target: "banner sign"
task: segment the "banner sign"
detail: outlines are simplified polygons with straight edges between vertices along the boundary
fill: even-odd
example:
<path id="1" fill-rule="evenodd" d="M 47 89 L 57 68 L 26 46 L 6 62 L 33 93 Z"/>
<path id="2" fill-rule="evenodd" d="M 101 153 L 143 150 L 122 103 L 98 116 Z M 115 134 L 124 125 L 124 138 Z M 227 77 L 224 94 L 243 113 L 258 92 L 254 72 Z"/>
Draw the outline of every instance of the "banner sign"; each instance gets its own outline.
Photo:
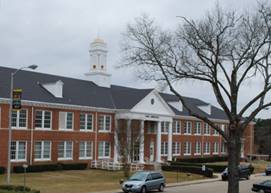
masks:
<path id="1" fill-rule="evenodd" d="M 12 108 L 15 110 L 20 110 L 21 108 L 21 101 L 22 93 L 22 89 L 14 89 L 12 95 L 13 96 L 12 99 Z"/>

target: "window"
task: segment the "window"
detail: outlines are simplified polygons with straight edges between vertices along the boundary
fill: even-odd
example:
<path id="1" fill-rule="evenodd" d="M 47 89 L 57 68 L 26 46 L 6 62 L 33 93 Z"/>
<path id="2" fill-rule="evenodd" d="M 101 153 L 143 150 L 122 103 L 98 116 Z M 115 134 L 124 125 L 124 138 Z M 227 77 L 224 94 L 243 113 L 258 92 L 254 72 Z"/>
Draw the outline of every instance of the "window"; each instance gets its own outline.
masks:
<path id="1" fill-rule="evenodd" d="M 201 142 L 200 141 L 196 141 L 195 146 L 195 155 L 201 155 Z"/>
<path id="2" fill-rule="evenodd" d="M 213 154 L 218 154 L 219 148 L 219 143 L 218 142 L 214 142 L 213 146 L 214 145 L 213 149 L 214 147 L 213 151 Z"/>
<path id="3" fill-rule="evenodd" d="M 161 156 L 165 156 L 168 155 L 168 142 L 161 142 Z"/>
<path id="4" fill-rule="evenodd" d="M 99 131 L 110 131 L 111 129 L 111 116 L 109 115 L 100 115 L 99 118 Z"/>
<path id="5" fill-rule="evenodd" d="M 12 141 L 11 144 L 11 149 L 10 153 L 11 153 L 10 157 L 11 161 L 26 161 L 26 142 L 24 141 Z"/>
<path id="6" fill-rule="evenodd" d="M 161 122 L 161 133 L 163 134 L 167 134 L 169 129 L 169 122 Z"/>
<path id="7" fill-rule="evenodd" d="M 210 153 L 210 142 L 205 142 L 204 145 L 204 153 L 205 155 L 209 155 Z"/>
<path id="8" fill-rule="evenodd" d="M 62 130 L 72 130 L 73 128 L 73 113 L 71 112 L 59 112 L 59 129 Z"/>
<path id="9" fill-rule="evenodd" d="M 27 111 L 26 109 L 22 109 L 17 111 L 16 110 L 12 110 L 12 121 L 11 123 L 13 128 L 21 128 L 26 129 L 27 127 Z"/>
<path id="10" fill-rule="evenodd" d="M 173 134 L 177 134 L 177 135 L 181 133 L 181 131 L 180 124 L 181 126 L 180 121 L 175 120 L 174 122 L 173 120 Z"/>
<path id="11" fill-rule="evenodd" d="M 195 122 L 195 133 L 193 134 L 197 135 L 201 135 L 201 122 Z"/>
<path id="12" fill-rule="evenodd" d="M 80 130 L 83 131 L 93 131 L 93 116 L 92 114 L 82 113 L 80 115 Z"/>
<path id="13" fill-rule="evenodd" d="M 35 128 L 40 129 L 46 129 L 50 130 L 51 128 L 51 113 L 50 111 L 38 110 L 36 111 L 35 120 Z"/>
<path id="14" fill-rule="evenodd" d="M 157 128 L 157 124 L 154 123 L 156 122 L 149 122 L 148 127 L 148 133 L 151 134 L 155 134 L 157 129 L 155 128 Z"/>
<path id="15" fill-rule="evenodd" d="M 210 135 L 210 128 L 208 124 L 206 122 L 204 125 L 204 135 Z"/>
<path id="16" fill-rule="evenodd" d="M 180 153 L 180 143 L 178 142 L 173 142 L 172 145 L 172 154 L 176 156 L 176 155 L 180 155 L 181 151 Z"/>
<path id="17" fill-rule="evenodd" d="M 218 136 L 219 134 L 217 130 L 213 129 L 213 135 Z M 216 126 L 220 128 L 221 128 L 221 127 L 218 123 Z"/>
<path id="18" fill-rule="evenodd" d="M 80 144 L 80 152 L 79 159 L 91 159 L 92 157 L 92 148 L 93 150 L 92 145 L 93 143 L 89 141 L 81 141 Z"/>
<path id="19" fill-rule="evenodd" d="M 221 144 L 221 153 L 224 154 L 226 153 L 226 143 L 223 141 Z"/>
<path id="20" fill-rule="evenodd" d="M 38 141 L 40 142 L 35 142 L 35 160 L 50 160 L 51 158 L 51 142 L 49 141 Z"/>
<path id="21" fill-rule="evenodd" d="M 184 142 L 184 155 L 191 155 L 191 142 Z"/>
<path id="22" fill-rule="evenodd" d="M 191 121 L 185 121 L 184 130 L 184 134 L 191 135 L 192 131 L 192 125 Z"/>
<path id="23" fill-rule="evenodd" d="M 72 160 L 73 154 L 72 156 L 73 152 L 73 142 L 71 141 L 63 141 L 59 143 L 58 148 L 58 159 L 61 160 Z"/>
<path id="24" fill-rule="evenodd" d="M 107 141 L 103 141 L 99 142 L 99 153 L 98 157 L 101 158 L 110 158 L 110 143 Z"/>

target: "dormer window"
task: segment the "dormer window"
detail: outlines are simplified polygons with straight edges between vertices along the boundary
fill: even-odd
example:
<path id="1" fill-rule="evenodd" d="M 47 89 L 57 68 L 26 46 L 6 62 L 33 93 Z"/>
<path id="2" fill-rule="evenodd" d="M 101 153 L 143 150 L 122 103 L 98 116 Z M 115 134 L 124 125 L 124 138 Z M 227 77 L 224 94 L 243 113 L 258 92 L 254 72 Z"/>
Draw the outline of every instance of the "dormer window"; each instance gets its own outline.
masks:
<path id="1" fill-rule="evenodd" d="M 45 83 L 41 85 L 50 93 L 55 97 L 58 98 L 63 98 L 63 87 L 64 83 L 60 80 L 57 80 L 59 81 L 49 83 Z"/>

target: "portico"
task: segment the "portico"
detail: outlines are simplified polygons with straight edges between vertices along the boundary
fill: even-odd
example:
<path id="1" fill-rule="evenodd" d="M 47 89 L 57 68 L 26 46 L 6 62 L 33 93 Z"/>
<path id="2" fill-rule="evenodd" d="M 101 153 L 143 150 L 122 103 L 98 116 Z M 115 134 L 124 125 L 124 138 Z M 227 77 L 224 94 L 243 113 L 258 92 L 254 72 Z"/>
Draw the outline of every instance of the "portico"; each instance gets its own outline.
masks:
<path id="1" fill-rule="evenodd" d="M 137 157 L 140 159 L 134 159 L 128 156 L 128 160 L 132 162 L 137 162 L 143 164 L 147 162 L 150 163 L 155 162 L 159 163 L 162 162 L 161 155 L 161 149 L 162 135 L 168 134 L 167 135 L 167 161 L 172 161 L 172 124 L 173 118 L 168 116 L 163 116 L 153 115 L 138 113 L 129 113 L 120 113 L 116 115 L 116 121 L 115 119 L 116 127 L 116 132 L 115 136 L 120 136 L 116 133 L 118 133 L 119 129 L 125 129 L 127 137 L 127 144 L 132 143 L 134 147 L 131 149 L 127 146 L 127 151 L 132 151 L 133 157 Z M 115 139 L 116 142 L 114 146 L 115 151 L 114 158 L 114 162 L 118 162 L 120 157 L 119 153 L 120 153 L 120 145 L 120 141 L 117 139 Z M 167 128 L 163 128 L 163 134 L 162 133 L 162 122 L 166 122 L 168 126 Z M 138 151 L 139 155 L 135 155 Z M 123 127 L 124 124 L 127 127 Z M 137 142 L 138 146 L 135 145 Z M 139 148 L 137 152 L 137 147 Z"/>

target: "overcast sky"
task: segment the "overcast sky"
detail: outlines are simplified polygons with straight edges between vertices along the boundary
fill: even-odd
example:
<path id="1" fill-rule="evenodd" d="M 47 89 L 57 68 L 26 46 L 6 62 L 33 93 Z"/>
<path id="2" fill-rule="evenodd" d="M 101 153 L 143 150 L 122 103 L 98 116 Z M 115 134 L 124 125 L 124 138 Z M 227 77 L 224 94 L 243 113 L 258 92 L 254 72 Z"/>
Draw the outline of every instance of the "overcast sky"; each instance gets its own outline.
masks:
<path id="1" fill-rule="evenodd" d="M 108 46 L 108 67 L 111 74 L 112 72 L 112 84 L 141 88 L 152 87 L 156 87 L 155 83 L 144 83 L 136 79 L 136 76 L 128 69 L 114 69 L 120 60 L 120 47 L 121 35 L 125 30 L 127 24 L 132 22 L 134 18 L 146 13 L 153 17 L 164 28 L 174 28 L 181 20 L 175 16 L 183 16 L 194 19 L 199 18 L 208 10 L 213 8 L 217 0 L 0 0 L 0 65 L 5 66 L 18 68 L 22 66 L 36 64 L 40 67 L 36 71 L 47 73 L 67 76 L 71 77 L 82 78 L 84 73 L 89 69 L 89 56 L 88 51 L 90 42 L 98 36 L 105 40 Z M 215 99 L 208 87 L 202 84 L 190 83 L 181 84 L 181 90 L 184 95 L 199 98 L 216 105 Z M 221 0 L 220 3 L 223 7 L 239 10 L 251 9 L 256 5 L 255 0 Z M 251 84 L 245 89 L 241 97 L 241 103 L 247 99 L 253 89 L 256 91 L 259 86 Z M 261 117 L 270 117 L 270 110 L 261 114 Z"/>

